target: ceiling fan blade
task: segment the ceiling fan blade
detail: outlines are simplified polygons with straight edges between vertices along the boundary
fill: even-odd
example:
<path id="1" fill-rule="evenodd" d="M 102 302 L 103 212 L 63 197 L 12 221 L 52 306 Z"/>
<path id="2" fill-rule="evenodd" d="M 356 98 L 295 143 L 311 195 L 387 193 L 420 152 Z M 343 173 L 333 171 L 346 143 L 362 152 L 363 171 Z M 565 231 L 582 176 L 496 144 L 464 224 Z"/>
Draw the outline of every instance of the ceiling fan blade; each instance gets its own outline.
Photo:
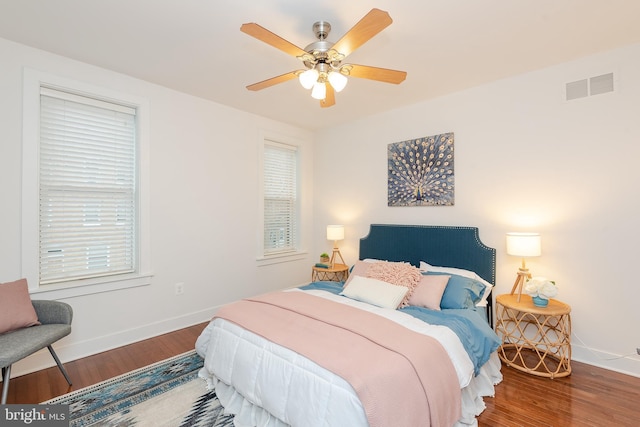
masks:
<path id="1" fill-rule="evenodd" d="M 272 86 L 281 83 L 297 78 L 298 73 L 297 71 L 293 71 L 288 73 L 278 76 L 247 86 L 247 90 L 256 91 L 261 90 Z"/>
<path id="2" fill-rule="evenodd" d="M 379 81 L 389 83 L 398 84 L 404 81 L 408 72 L 360 65 L 348 64 L 352 67 L 348 76 Z"/>
<path id="3" fill-rule="evenodd" d="M 320 101 L 320 106 L 323 108 L 331 107 L 331 106 L 335 105 L 335 92 L 333 88 L 329 82 L 325 82 L 326 92 L 325 98 L 324 99 Z"/>
<path id="4" fill-rule="evenodd" d="M 307 52 L 297 46 L 275 34 L 261 26 L 255 23 L 246 23 L 241 26 L 240 30 L 245 33 L 278 49 L 286 53 L 295 57 L 307 54 Z"/>
<path id="5" fill-rule="evenodd" d="M 388 12 L 374 8 L 356 24 L 337 42 L 331 48 L 346 57 L 393 22 Z"/>

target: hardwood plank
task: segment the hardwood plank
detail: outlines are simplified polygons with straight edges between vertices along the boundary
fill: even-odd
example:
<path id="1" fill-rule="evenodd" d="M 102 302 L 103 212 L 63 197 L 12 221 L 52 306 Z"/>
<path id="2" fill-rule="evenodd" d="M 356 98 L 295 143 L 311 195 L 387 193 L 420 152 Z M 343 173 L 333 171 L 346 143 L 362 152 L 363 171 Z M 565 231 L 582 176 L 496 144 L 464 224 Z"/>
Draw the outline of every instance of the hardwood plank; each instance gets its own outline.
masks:
<path id="1" fill-rule="evenodd" d="M 529 427 L 550 426 L 558 427 L 571 426 L 589 426 L 598 427 L 610 425 L 621 426 L 636 426 L 640 417 L 640 378 L 626 375 L 593 366 L 572 361 L 572 374 L 564 378 L 551 379 L 536 377 L 502 365 L 503 382 L 496 387 L 496 396 L 492 398 L 484 398 L 487 408 L 478 418 L 479 426 Z"/>
<path id="2" fill-rule="evenodd" d="M 636 426 L 640 417 L 640 378 L 622 374 L 572 361 L 572 375 L 565 378 L 550 379 L 537 377 L 503 366 L 502 371 L 505 380 L 496 387 L 496 395 L 485 399 L 486 409 L 478 418 L 478 426 L 483 427 L 539 427 L 543 426 L 564 427 L 570 426 L 597 427 L 612 425 L 619 427 Z M 8 403 L 38 403 L 71 391 L 79 389 L 164 359 L 193 349 L 197 338 L 206 325 L 204 323 L 64 364 L 74 383 L 70 389 L 58 369 L 54 367 L 12 379 L 9 388 Z"/>

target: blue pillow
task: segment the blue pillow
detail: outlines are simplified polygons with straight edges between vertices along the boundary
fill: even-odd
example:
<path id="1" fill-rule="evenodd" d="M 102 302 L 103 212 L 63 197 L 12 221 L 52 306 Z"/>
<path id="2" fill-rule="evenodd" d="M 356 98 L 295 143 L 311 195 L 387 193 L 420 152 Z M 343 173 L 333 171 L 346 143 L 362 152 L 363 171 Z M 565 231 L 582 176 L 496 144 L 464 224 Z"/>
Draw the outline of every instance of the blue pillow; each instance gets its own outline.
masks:
<path id="1" fill-rule="evenodd" d="M 486 288 L 484 284 L 474 279 L 449 273 L 439 272 L 426 272 L 425 275 L 447 275 L 451 276 L 444 291 L 440 304 L 441 309 L 474 309 L 476 303 L 480 301 Z"/>

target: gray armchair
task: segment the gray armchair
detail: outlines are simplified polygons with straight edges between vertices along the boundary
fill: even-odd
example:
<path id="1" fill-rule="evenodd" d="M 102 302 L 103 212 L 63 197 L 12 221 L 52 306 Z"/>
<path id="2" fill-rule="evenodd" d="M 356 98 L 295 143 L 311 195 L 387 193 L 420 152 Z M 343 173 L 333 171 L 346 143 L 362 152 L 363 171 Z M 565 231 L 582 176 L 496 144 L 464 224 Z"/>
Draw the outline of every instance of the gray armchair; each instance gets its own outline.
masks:
<path id="1" fill-rule="evenodd" d="M 41 325 L 18 329 L 0 335 L 0 366 L 2 370 L 3 382 L 1 404 L 6 404 L 12 364 L 46 347 L 50 352 L 69 385 L 71 382 L 67 373 L 53 349 L 51 344 L 70 334 L 73 311 L 70 305 L 60 301 L 42 300 L 31 300 Z"/>

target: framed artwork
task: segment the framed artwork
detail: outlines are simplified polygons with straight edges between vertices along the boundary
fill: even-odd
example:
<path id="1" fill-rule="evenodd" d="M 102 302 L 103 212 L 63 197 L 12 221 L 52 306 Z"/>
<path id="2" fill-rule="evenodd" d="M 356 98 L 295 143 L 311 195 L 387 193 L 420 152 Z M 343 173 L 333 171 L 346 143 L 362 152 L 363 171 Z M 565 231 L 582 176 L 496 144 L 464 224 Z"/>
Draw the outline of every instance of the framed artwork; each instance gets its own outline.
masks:
<path id="1" fill-rule="evenodd" d="M 454 135 L 453 132 L 388 144 L 388 206 L 454 206 Z"/>

